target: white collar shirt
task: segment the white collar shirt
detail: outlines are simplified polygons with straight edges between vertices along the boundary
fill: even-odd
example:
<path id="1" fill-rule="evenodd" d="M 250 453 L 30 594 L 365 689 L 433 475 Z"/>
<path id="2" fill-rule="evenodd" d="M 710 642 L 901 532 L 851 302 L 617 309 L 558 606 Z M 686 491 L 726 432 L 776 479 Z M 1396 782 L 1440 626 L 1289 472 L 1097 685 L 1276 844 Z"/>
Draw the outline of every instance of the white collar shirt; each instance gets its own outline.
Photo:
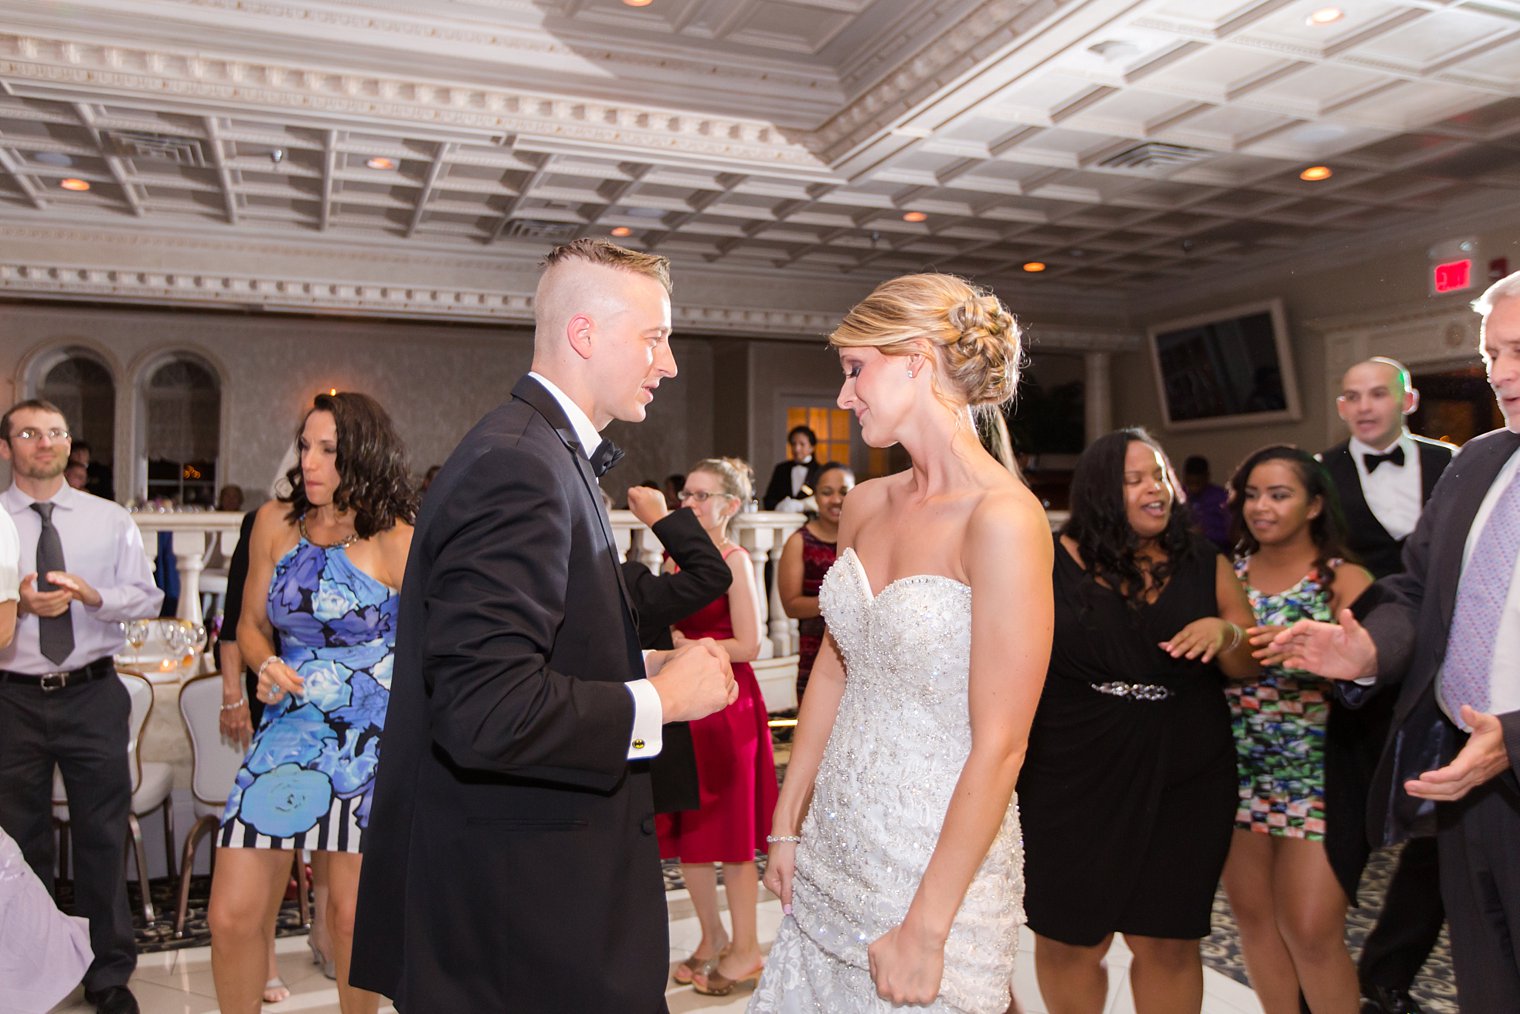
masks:
<path id="1" fill-rule="evenodd" d="M 595 425 L 582 409 L 551 381 L 539 373 L 530 371 L 529 375 L 544 387 L 554 398 L 565 413 L 580 444 L 582 454 L 589 460 L 598 448 L 602 439 Z"/>
<path id="2" fill-rule="evenodd" d="M 1364 498 L 1373 515 L 1393 539 L 1404 539 L 1414 530 L 1422 509 L 1422 487 L 1419 448 L 1405 430 L 1394 443 L 1383 449 L 1374 448 L 1354 437 L 1350 438 L 1348 446 L 1356 467 Z M 1391 452 L 1395 445 L 1404 450 L 1404 464 L 1399 467 L 1391 461 L 1383 461 L 1374 471 L 1368 472 L 1364 455 Z"/>
<path id="3" fill-rule="evenodd" d="M 101 605 L 91 608 L 75 600 L 70 607 L 75 646 L 63 662 L 54 663 L 40 653 L 38 618 L 30 613 L 18 617 L 13 643 L 0 650 L 0 669 L 33 675 L 75 669 L 118 652 L 124 643 L 121 622 L 158 616 L 164 593 L 156 587 L 137 523 L 119 504 L 64 485 L 47 501 L 53 503 L 52 524 L 59 534 L 66 570 L 88 582 L 101 596 Z M 30 508 L 34 499 L 13 485 L 0 494 L 0 502 L 18 532 L 20 576 L 33 573 L 41 527 L 41 516 Z"/>
<path id="4" fill-rule="evenodd" d="M 1493 632 L 1494 644 L 1489 680 L 1490 686 L 1489 711 L 1494 714 L 1503 714 L 1520 710 L 1520 679 L 1516 675 L 1514 659 L 1520 658 L 1520 559 L 1517 560 L 1502 609 L 1497 630 Z M 1464 546 L 1462 572 L 1466 572 L 1482 531 L 1493 512 L 1499 498 L 1512 481 L 1520 481 L 1520 451 L 1516 451 L 1499 471 L 1475 514 Z M 1436 694 L 1437 703 L 1445 710 L 1441 695 Z M 1455 723 L 1459 716 L 1449 716 Z"/>

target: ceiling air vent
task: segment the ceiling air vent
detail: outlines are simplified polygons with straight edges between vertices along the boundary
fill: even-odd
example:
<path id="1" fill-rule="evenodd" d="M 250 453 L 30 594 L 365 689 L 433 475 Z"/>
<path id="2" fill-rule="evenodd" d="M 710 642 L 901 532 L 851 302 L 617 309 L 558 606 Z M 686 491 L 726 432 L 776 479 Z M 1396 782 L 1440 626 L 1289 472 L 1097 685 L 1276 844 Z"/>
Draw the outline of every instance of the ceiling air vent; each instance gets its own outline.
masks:
<path id="1" fill-rule="evenodd" d="M 171 163 L 182 166 L 205 168 L 208 163 L 203 150 L 201 140 L 193 137 L 133 131 L 109 131 L 110 148 L 114 154 L 132 159 Z"/>
<path id="2" fill-rule="evenodd" d="M 552 222 L 532 219 L 515 219 L 510 222 L 505 232 L 506 237 L 539 240 L 559 241 L 572 239 L 581 226 L 575 223 Z"/>
<path id="3" fill-rule="evenodd" d="M 1160 142 L 1143 142 L 1098 162 L 1099 167 L 1110 169 L 1141 172 L 1155 172 L 1202 161 L 1214 154 L 1205 150 L 1187 146 Z"/>

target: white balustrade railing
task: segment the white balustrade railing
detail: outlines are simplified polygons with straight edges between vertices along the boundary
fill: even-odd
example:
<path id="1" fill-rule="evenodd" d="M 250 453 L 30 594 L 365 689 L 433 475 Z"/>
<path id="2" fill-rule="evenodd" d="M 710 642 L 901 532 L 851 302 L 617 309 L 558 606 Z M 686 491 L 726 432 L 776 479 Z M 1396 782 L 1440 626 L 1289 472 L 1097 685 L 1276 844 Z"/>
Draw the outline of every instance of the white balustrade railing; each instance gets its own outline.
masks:
<path id="1" fill-rule="evenodd" d="M 794 686 L 798 640 L 797 622 L 785 616 L 774 580 L 768 590 L 764 574 L 768 563 L 775 569 L 787 537 L 804 523 L 804 515 L 779 512 L 756 512 L 739 515 L 731 525 L 731 539 L 749 555 L 761 616 L 762 643 L 760 655 L 754 665 L 769 711 L 781 710 L 795 706 Z M 134 516 L 142 532 L 150 562 L 158 556 L 160 532 L 167 532 L 180 580 L 178 617 L 197 623 L 204 623 L 201 579 L 209 560 L 230 559 L 238 541 L 242 515 L 235 512 L 161 513 L 142 512 Z M 611 511 L 613 533 L 623 559 L 635 560 L 656 571 L 660 565 L 663 550 L 656 538 L 630 511 Z M 1049 512 L 1052 529 L 1058 529 L 1067 512 Z"/>
<path id="2" fill-rule="evenodd" d="M 159 533 L 167 532 L 181 583 L 177 616 L 198 623 L 204 622 L 200 580 L 208 562 L 218 557 L 229 560 L 237 544 L 243 514 L 234 512 L 139 513 L 135 514 L 150 562 L 156 561 L 159 551 Z M 769 636 L 762 643 L 761 658 L 780 658 L 795 654 L 797 638 L 795 621 L 788 619 L 780 608 L 778 596 L 765 590 L 765 563 L 777 563 L 784 540 L 804 522 L 803 515 L 778 512 L 757 512 L 738 516 L 731 526 L 731 538 L 749 554 L 761 610 L 762 628 Z M 636 560 L 653 570 L 660 568 L 662 548 L 651 532 L 629 511 L 619 510 L 611 512 L 614 535 L 622 558 Z"/>

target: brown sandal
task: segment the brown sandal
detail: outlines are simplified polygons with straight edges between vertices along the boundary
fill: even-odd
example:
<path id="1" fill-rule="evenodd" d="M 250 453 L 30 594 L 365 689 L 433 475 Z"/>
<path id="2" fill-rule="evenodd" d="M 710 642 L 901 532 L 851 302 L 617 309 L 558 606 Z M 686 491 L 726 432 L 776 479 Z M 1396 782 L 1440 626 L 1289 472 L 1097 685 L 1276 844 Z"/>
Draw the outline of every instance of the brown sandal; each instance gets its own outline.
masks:
<path id="1" fill-rule="evenodd" d="M 729 979 L 718 971 L 716 961 L 712 961 L 710 970 L 705 973 L 705 985 L 693 979 L 692 988 L 697 994 L 722 997 L 731 994 L 735 988 L 744 985 L 748 988 L 755 988 L 764 967 L 763 963 L 748 974 L 735 979 Z"/>
<path id="2" fill-rule="evenodd" d="M 672 979 L 676 984 L 684 986 L 692 985 L 695 975 L 700 972 L 705 972 L 710 965 L 715 965 L 716 961 L 728 953 L 728 947 L 726 943 L 714 957 L 699 958 L 694 955 L 678 963 L 672 975 Z"/>

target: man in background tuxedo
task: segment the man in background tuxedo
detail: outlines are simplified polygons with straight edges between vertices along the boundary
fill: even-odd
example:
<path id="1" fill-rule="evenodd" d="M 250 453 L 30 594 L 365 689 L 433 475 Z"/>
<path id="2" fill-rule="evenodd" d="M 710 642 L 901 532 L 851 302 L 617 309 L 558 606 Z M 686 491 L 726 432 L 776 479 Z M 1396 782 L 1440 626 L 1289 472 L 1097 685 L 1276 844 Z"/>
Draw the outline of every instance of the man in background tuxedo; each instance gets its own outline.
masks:
<path id="1" fill-rule="evenodd" d="M 762 499 L 763 508 L 767 510 L 802 511 L 802 501 L 811 496 L 820 472 L 819 464 L 814 456 L 817 440 L 815 432 L 807 426 L 799 425 L 789 431 L 787 438 L 791 456 L 789 460 L 777 463 Z"/>
<path id="2" fill-rule="evenodd" d="M 698 719 L 731 704 L 737 692 L 726 658 L 711 640 L 641 658 L 638 633 L 597 479 L 621 454 L 597 433 L 613 419 L 641 422 L 660 382 L 674 376 L 667 260 L 584 238 L 550 252 L 536 294 L 533 370 L 466 435 L 439 472 L 419 514 L 402 592 L 391 695 L 360 884 L 351 982 L 392 997 L 405 1014 L 473 1011 L 662 1013 L 669 960 L 667 917 L 647 759 L 659 753 L 662 723 Z"/>
<path id="3" fill-rule="evenodd" d="M 1403 363 L 1377 356 L 1352 366 L 1343 377 L 1335 405 L 1350 434 L 1347 440 L 1320 454 L 1336 486 L 1347 521 L 1347 547 L 1378 579 L 1402 570 L 1401 549 L 1455 450 L 1452 445 L 1409 434 L 1404 419 L 1418 407 L 1418 394 Z M 1409 841 L 1387 889 L 1380 919 L 1365 941 L 1358 970 L 1365 1014 L 1417 1014 L 1419 1008 L 1407 993 L 1436 941 L 1445 919 L 1439 892 L 1435 838 L 1427 835 Z M 1337 707 L 1332 713 L 1333 729 L 1327 730 L 1327 781 L 1327 795 L 1364 805 L 1366 782 L 1385 739 L 1393 712 L 1394 694 L 1380 694 L 1355 711 Z M 1358 827 L 1356 835 L 1342 836 L 1343 850 L 1355 854 L 1358 869 L 1367 852 Z"/>
<path id="4" fill-rule="evenodd" d="M 1506 427 L 1470 440 L 1447 468 L 1404 547 L 1403 571 L 1376 582 L 1377 601 L 1359 622 L 1351 610 L 1342 611 L 1339 625 L 1302 620 L 1274 638 L 1268 660 L 1341 680 L 1347 696 L 1393 688 L 1398 692 L 1392 730 L 1372 781 L 1367 813 L 1368 835 L 1383 844 L 1405 839 L 1433 821 L 1437 831 L 1441 893 L 1450 928 L 1459 1000 L 1464 1014 L 1511 1014 L 1520 1009 L 1520 826 L 1520 599 L 1520 364 L 1520 272 L 1495 283 L 1473 306 L 1483 316 L 1480 351 Z"/>

